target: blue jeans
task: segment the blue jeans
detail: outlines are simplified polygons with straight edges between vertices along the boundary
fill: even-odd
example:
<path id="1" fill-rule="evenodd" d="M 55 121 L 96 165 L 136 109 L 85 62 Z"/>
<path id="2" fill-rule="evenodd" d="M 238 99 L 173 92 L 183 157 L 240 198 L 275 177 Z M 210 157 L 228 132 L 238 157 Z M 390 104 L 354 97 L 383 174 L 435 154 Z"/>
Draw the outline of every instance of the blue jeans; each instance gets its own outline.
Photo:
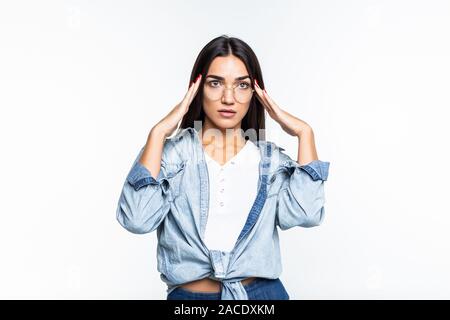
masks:
<path id="1" fill-rule="evenodd" d="M 249 300 L 289 300 L 289 296 L 282 283 L 279 278 L 275 279 L 257 278 L 244 286 L 248 296 Z M 167 300 L 221 300 L 221 292 L 214 293 L 204 292 L 193 292 L 181 287 L 178 287 L 167 296 Z"/>

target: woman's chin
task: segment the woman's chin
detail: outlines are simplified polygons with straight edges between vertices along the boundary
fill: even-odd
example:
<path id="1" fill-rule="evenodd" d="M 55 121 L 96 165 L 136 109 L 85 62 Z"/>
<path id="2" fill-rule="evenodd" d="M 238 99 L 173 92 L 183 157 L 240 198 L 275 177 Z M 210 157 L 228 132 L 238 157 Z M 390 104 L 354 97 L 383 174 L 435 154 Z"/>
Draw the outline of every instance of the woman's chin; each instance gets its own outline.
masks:
<path id="1" fill-rule="evenodd" d="M 240 121 L 236 121 L 236 119 L 219 119 L 215 121 L 215 123 L 218 129 L 233 129 L 237 126 L 239 125 Z"/>

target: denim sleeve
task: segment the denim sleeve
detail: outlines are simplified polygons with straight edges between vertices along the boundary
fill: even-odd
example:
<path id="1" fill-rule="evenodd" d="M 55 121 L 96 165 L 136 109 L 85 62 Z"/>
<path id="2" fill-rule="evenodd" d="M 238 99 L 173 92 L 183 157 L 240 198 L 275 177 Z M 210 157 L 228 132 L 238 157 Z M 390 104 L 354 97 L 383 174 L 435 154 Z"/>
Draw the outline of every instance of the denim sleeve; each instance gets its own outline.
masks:
<path id="1" fill-rule="evenodd" d="M 118 221 L 124 228 L 133 233 L 138 234 L 144 234 L 154 231 L 164 219 L 168 213 L 170 209 L 169 195 L 170 187 L 169 181 L 163 169 L 164 157 L 162 163 L 157 179 L 153 178 L 149 170 L 139 162 L 144 149 L 143 147 L 134 162 L 127 176 L 121 192 L 116 213 L 116 217 Z"/>
<path id="2" fill-rule="evenodd" d="M 312 227 L 320 225 L 324 219 L 325 211 L 325 202 L 324 183 L 328 178 L 328 174 L 330 162 L 318 160 L 314 160 L 306 165 L 300 165 L 292 160 L 288 166 L 288 176 L 287 183 L 281 189 L 277 199 L 277 225 L 283 230 L 291 228 L 295 226 L 306 227 Z"/>

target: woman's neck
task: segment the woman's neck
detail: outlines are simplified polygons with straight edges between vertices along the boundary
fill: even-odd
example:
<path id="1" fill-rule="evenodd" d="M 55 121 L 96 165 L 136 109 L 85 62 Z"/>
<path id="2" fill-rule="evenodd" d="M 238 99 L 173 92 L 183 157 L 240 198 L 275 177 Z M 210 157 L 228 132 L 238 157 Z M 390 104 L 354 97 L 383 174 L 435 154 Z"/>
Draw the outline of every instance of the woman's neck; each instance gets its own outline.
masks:
<path id="1" fill-rule="evenodd" d="M 219 162 L 224 163 L 238 153 L 245 145 L 246 141 L 242 134 L 241 126 L 234 128 L 218 128 L 211 125 L 206 122 L 205 123 L 202 128 L 201 134 L 201 138 L 202 144 L 208 154 L 214 158 Z"/>

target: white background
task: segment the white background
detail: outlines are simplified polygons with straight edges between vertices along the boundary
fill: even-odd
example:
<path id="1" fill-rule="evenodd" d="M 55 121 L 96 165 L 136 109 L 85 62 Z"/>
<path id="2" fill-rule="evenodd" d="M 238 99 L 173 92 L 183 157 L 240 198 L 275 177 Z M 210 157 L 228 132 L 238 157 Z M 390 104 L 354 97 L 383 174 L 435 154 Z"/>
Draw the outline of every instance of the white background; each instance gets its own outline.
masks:
<path id="1" fill-rule="evenodd" d="M 450 298 L 450 239 L 448 123 L 450 72 L 450 1 L 248 1 L 31 1 L 2 1 L 0 5 L 0 129 L 1 145 L 0 298 L 77 299 L 166 299 L 165 286 L 156 270 L 156 233 L 136 236 L 122 228 L 115 217 L 118 198 L 126 175 L 149 131 L 184 96 L 193 64 L 201 48 L 214 37 L 224 34 L 241 38 L 253 48 L 259 59 L 268 93 L 284 109 L 309 123 L 314 128 L 319 159 L 331 162 L 326 189 L 326 218 L 321 226 L 309 229 L 297 227 L 280 233 L 283 259 L 282 280 L 292 299 L 413 299 Z M 296 156 L 297 141 L 270 119 L 268 123 L 268 139 L 284 147 L 292 157 Z"/>

